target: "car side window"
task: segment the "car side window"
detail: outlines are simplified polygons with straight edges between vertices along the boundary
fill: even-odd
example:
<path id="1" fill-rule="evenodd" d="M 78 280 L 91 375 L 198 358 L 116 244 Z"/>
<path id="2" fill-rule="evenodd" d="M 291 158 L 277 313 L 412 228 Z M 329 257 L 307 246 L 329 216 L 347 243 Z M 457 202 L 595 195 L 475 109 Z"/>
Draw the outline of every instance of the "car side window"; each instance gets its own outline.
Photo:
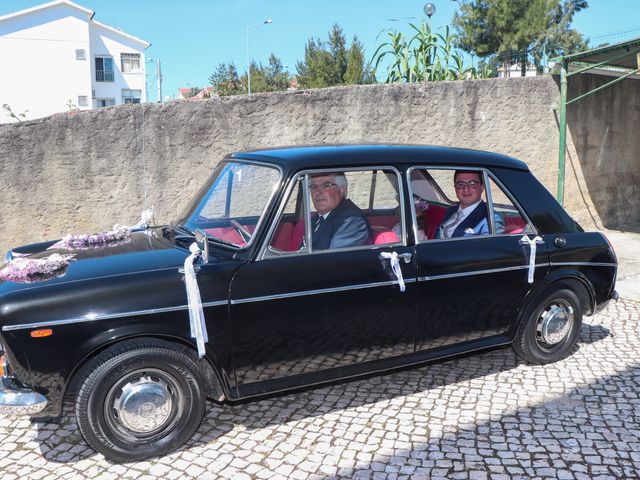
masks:
<path id="1" fill-rule="evenodd" d="M 496 234 L 519 234 L 536 232 L 532 226 L 528 224 L 526 218 L 503 189 L 498 186 L 491 178 L 488 183 L 492 200 L 493 214 Z"/>
<path id="2" fill-rule="evenodd" d="M 268 252 L 274 255 L 305 251 L 305 227 L 302 191 L 302 183 L 304 180 L 304 175 L 299 175 L 293 182 L 293 186 L 289 195 L 285 203 L 270 242 Z"/>
<path id="3" fill-rule="evenodd" d="M 469 169 L 454 169 L 436 168 L 411 170 L 409 176 L 410 190 L 414 203 L 413 219 L 418 242 L 477 237 L 491 234 L 491 223 L 488 219 L 487 197 L 484 182 L 484 172 L 480 169 L 470 167 Z"/>
<path id="4" fill-rule="evenodd" d="M 372 169 L 368 170 L 338 171 L 315 171 L 299 175 L 282 209 L 269 245 L 267 256 L 362 247 L 402 243 L 403 229 L 398 190 L 398 176 L 395 171 L 384 169 Z M 304 191 L 309 195 L 303 201 Z"/>

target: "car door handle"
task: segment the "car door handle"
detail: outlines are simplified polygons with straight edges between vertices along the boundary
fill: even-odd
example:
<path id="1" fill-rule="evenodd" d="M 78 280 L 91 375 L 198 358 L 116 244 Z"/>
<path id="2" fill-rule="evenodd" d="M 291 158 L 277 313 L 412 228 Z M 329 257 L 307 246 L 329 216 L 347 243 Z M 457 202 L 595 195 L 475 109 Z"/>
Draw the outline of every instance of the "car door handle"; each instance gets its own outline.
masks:
<path id="1" fill-rule="evenodd" d="M 404 260 L 405 263 L 410 263 L 412 257 L 412 253 L 408 252 L 400 254 L 396 254 L 398 258 Z M 387 258 L 382 255 L 380 255 L 381 260 L 382 259 L 384 259 Z"/>
<path id="2" fill-rule="evenodd" d="M 412 257 L 412 253 L 408 252 L 405 253 L 399 254 L 398 253 L 398 258 L 403 259 L 405 263 L 410 263 Z"/>
<path id="3" fill-rule="evenodd" d="M 566 238 L 561 236 L 557 237 L 556 237 L 554 241 L 555 246 L 559 248 L 563 248 L 566 247 L 567 243 Z"/>

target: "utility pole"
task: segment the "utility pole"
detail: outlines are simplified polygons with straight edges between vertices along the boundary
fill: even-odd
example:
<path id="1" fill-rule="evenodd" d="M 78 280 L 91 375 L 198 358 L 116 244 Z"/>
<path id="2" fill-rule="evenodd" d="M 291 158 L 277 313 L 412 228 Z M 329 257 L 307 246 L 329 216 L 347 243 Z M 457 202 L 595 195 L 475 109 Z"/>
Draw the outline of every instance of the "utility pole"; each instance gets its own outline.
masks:
<path id="1" fill-rule="evenodd" d="M 159 59 L 156 59 L 150 58 L 145 61 L 148 62 L 154 62 L 156 65 L 156 77 L 158 81 L 158 97 L 157 102 L 162 102 L 162 83 L 161 64 Z"/>
<path id="2" fill-rule="evenodd" d="M 161 68 L 161 64 L 159 59 L 156 60 L 157 68 L 158 88 L 158 102 L 162 102 L 162 79 Z"/>

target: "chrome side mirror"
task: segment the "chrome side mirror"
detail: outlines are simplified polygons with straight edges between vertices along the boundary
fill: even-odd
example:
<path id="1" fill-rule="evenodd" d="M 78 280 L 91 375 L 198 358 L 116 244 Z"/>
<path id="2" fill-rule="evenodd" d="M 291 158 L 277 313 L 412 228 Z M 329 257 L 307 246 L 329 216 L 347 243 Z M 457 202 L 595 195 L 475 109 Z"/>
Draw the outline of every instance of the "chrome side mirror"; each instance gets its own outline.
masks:
<path id="1" fill-rule="evenodd" d="M 195 235 L 195 240 L 198 247 L 202 251 L 201 258 L 202 263 L 207 264 L 209 260 L 209 246 L 208 242 L 207 233 L 200 229 L 196 229 L 194 233 Z"/>

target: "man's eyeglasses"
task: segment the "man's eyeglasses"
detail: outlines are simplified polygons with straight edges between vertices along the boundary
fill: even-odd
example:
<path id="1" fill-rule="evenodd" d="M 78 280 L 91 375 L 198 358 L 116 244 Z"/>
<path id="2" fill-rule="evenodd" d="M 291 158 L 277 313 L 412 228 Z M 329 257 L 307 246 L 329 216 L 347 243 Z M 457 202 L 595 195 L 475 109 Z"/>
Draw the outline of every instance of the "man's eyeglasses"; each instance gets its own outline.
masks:
<path id="1" fill-rule="evenodd" d="M 311 183 L 307 186 L 311 191 L 315 191 L 320 189 L 322 190 L 326 190 L 337 185 L 336 183 L 328 182 L 323 182 L 325 183 L 317 184 Z"/>
<path id="2" fill-rule="evenodd" d="M 469 187 L 471 189 L 476 189 L 480 185 L 479 181 L 472 180 L 470 181 L 456 181 L 454 184 L 455 188 L 461 190 L 465 188 L 465 187 Z"/>

